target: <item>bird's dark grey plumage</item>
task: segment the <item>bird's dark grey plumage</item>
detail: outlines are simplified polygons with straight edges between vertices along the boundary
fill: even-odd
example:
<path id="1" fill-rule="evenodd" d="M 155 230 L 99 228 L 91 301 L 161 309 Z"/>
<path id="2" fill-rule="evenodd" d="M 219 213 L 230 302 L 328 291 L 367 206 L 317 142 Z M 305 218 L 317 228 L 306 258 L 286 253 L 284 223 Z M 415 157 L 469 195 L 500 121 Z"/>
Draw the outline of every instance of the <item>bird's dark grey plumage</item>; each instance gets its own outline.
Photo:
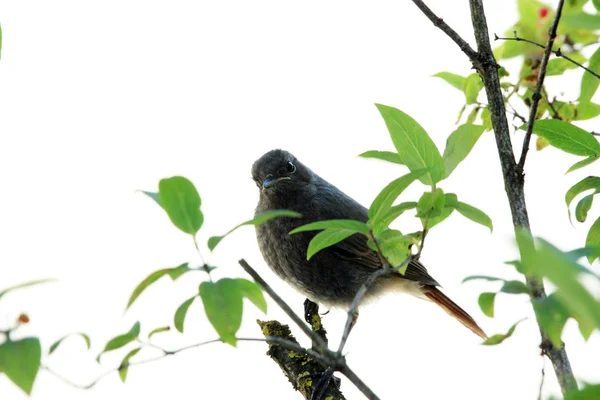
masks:
<path id="1" fill-rule="evenodd" d="M 368 218 L 367 209 L 313 172 L 288 152 L 283 150 L 272 150 L 256 161 L 252 167 L 252 177 L 260 191 L 260 197 L 256 210 L 257 214 L 270 210 L 281 209 L 293 210 L 301 214 L 301 218 L 277 218 L 255 228 L 260 249 L 268 265 L 279 276 L 313 301 L 328 306 L 348 307 L 361 286 L 376 269 L 382 266 L 379 256 L 368 247 L 365 236 L 357 234 L 317 253 L 309 261 L 305 257 L 310 240 L 319 232 L 305 232 L 289 235 L 290 231 L 302 225 L 316 221 L 334 219 L 350 219 L 366 222 Z M 367 293 L 367 298 L 388 290 L 403 291 L 435 302 L 479 336 L 486 336 L 469 315 L 435 287 L 439 285 L 428 273 L 424 266 L 418 261 L 411 261 L 404 276 L 398 274 L 375 281 Z"/>

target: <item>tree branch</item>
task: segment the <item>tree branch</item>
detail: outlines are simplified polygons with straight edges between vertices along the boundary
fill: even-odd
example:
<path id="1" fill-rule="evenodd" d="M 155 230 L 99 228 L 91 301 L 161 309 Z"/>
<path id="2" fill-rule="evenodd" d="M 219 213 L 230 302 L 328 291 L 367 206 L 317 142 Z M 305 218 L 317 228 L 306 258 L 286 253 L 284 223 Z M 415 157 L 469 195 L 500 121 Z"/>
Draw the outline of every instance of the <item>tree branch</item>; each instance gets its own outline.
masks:
<path id="1" fill-rule="evenodd" d="M 523 142 L 523 146 L 518 166 L 519 170 L 523 170 L 530 144 L 532 133 L 536 118 L 539 102 L 542 96 L 541 94 L 548 64 L 548 63 L 556 35 L 557 28 L 560 20 L 564 4 L 564 0 L 559 0 L 559 2 L 554 20 L 550 29 L 548 40 L 543 56 L 535 89 L 532 99 L 532 103 L 525 136 Z"/>
<path id="2" fill-rule="evenodd" d="M 552 50 L 551 53 L 568 61 L 580 68 L 584 69 L 587 72 L 596 77 L 600 80 L 600 75 L 581 64 L 563 53 L 560 48 L 557 50 Z M 541 44 L 531 40 L 523 38 L 517 36 L 516 31 L 515 32 L 515 36 L 512 38 L 503 37 L 499 37 L 495 34 L 494 40 L 517 41 L 522 41 L 534 45 L 543 49 L 546 49 L 547 47 Z"/>
<path id="3" fill-rule="evenodd" d="M 510 137 L 510 133 L 497 68 L 497 64 L 491 48 L 484 8 L 481 0 L 470 0 L 471 15 L 478 51 L 476 56 L 467 51 L 459 44 L 465 41 L 455 39 L 455 32 L 450 36 L 469 57 L 478 71 L 483 81 L 490 109 L 491 119 L 502 169 L 505 187 L 510 207 L 515 230 L 522 228 L 530 229 L 524 194 L 524 180 L 522 171 L 516 163 Z M 563 393 L 576 389 L 577 385 L 564 346 L 557 348 L 553 346 L 545 332 L 540 328 L 543 348 L 552 362 Z M 526 276 L 526 282 L 531 291 L 532 300 L 543 300 L 546 296 L 543 283 L 539 278 Z M 427 8 L 428 13 L 423 11 L 433 22 L 440 19 Z M 420 1 L 412 0 L 419 6 Z"/>
<path id="4" fill-rule="evenodd" d="M 477 61 L 478 56 L 477 52 L 455 31 L 449 26 L 443 20 L 433 13 L 431 9 L 421 0 L 412 0 L 415 5 L 421 10 L 434 25 L 441 30 L 456 43 L 459 47 L 469 58 L 473 62 Z"/>

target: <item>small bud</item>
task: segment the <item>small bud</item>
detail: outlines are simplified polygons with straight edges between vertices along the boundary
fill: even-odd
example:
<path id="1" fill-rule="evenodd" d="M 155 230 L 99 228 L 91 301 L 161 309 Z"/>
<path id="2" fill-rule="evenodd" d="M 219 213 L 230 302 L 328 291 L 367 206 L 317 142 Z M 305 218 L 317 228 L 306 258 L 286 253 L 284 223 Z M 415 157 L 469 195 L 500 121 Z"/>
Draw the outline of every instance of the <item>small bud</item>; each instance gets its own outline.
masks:
<path id="1" fill-rule="evenodd" d="M 17 321 L 21 324 L 26 324 L 30 322 L 30 321 L 29 317 L 25 314 L 24 315 L 23 313 L 19 315 Z"/>
<path id="2" fill-rule="evenodd" d="M 539 9 L 539 15 L 541 19 L 546 18 L 549 12 L 549 9 L 547 7 L 543 7 Z"/>

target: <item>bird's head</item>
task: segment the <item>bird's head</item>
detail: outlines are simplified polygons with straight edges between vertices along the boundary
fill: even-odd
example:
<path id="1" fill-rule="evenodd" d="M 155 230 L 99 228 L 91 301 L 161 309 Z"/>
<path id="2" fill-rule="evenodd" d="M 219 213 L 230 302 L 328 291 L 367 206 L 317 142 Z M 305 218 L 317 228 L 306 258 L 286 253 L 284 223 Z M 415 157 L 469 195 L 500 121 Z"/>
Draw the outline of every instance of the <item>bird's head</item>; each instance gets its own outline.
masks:
<path id="1" fill-rule="evenodd" d="M 270 196 L 293 192 L 294 190 L 303 186 L 311 182 L 311 171 L 296 159 L 293 155 L 286 151 L 277 149 L 269 151 L 256 161 L 252 167 L 252 177 L 256 184 L 260 190 L 262 195 Z"/>

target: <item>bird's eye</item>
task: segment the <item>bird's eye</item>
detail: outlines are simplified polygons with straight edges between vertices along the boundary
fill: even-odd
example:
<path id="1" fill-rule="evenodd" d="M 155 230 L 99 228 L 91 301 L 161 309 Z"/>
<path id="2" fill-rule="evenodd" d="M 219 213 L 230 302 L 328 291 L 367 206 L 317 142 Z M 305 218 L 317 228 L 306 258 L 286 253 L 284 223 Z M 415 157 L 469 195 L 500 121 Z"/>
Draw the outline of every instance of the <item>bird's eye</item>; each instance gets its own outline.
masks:
<path id="1" fill-rule="evenodd" d="M 296 167 L 293 163 L 288 161 L 288 163 L 286 165 L 286 169 L 288 173 L 294 173 L 296 171 Z"/>

